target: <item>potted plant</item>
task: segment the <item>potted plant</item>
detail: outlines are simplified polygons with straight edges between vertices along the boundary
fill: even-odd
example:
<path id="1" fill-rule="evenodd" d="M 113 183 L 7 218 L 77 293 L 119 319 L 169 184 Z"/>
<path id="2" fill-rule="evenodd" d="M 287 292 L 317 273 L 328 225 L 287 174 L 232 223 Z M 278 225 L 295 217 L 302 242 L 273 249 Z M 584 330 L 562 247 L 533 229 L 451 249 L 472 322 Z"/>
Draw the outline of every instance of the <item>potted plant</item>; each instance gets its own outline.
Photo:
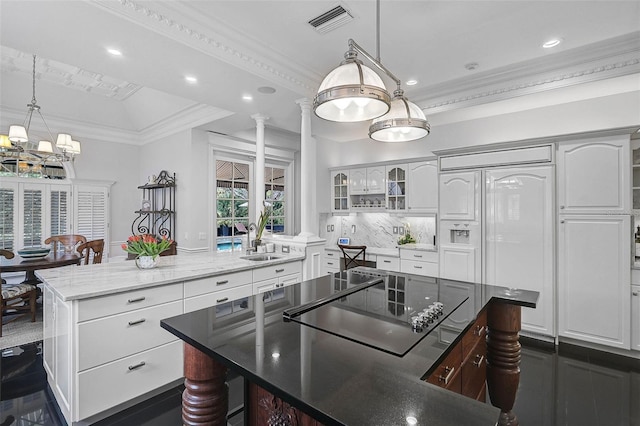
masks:
<path id="1" fill-rule="evenodd" d="M 256 246 L 260 245 L 263 232 L 266 226 L 269 221 L 271 214 L 271 208 L 266 205 L 260 214 L 256 228 L 256 233 L 255 244 Z"/>
<path id="2" fill-rule="evenodd" d="M 152 235 L 148 234 L 142 235 L 133 235 L 128 238 L 127 243 L 121 245 L 122 249 L 129 253 L 135 254 L 137 255 L 135 261 L 137 266 L 142 269 L 146 269 L 155 267 L 159 254 L 168 249 L 174 241 L 164 236 L 159 239 Z"/>

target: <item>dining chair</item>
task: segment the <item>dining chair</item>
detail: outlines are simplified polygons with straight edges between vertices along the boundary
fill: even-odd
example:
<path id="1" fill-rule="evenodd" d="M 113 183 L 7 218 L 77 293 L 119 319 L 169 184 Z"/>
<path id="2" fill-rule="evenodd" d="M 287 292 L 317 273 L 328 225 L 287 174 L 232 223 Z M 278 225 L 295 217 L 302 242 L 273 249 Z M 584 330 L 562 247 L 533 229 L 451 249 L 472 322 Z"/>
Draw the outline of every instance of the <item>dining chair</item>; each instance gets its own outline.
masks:
<path id="1" fill-rule="evenodd" d="M 6 280 L 2 280 L 0 294 L 0 338 L 2 335 L 2 328 L 3 324 L 2 319 L 6 312 L 15 311 L 18 315 L 6 322 L 8 323 L 30 313 L 31 315 L 31 322 L 35 322 L 36 318 L 36 308 L 37 288 L 35 285 L 20 283 L 22 284 L 6 284 Z M 14 253 L 8 250 L 0 249 L 0 256 L 10 259 L 14 257 Z"/>
<path id="2" fill-rule="evenodd" d="M 96 239 L 81 244 L 77 247 L 76 251 L 83 257 L 82 264 L 87 265 L 90 263 L 95 264 L 100 264 L 102 259 L 104 248 L 104 239 Z"/>
<path id="3" fill-rule="evenodd" d="M 341 265 L 341 270 L 346 270 L 354 267 L 361 266 L 365 266 L 366 252 L 367 245 L 339 245 L 338 246 L 341 250 L 343 254 L 343 261 Z"/>
<path id="4" fill-rule="evenodd" d="M 6 258 L 6 259 L 10 259 L 14 258 L 15 254 L 11 251 L 3 249 L 0 249 L 0 256 L 2 256 Z M 5 280 L 0 277 L 0 284 L 6 284 L 6 280 Z"/>
<path id="5" fill-rule="evenodd" d="M 56 252 L 60 251 L 73 252 L 78 244 L 84 243 L 87 241 L 85 237 L 81 235 L 73 234 L 67 235 L 58 235 L 52 236 L 48 238 L 43 242 L 46 244 L 51 244 L 51 251 Z"/>

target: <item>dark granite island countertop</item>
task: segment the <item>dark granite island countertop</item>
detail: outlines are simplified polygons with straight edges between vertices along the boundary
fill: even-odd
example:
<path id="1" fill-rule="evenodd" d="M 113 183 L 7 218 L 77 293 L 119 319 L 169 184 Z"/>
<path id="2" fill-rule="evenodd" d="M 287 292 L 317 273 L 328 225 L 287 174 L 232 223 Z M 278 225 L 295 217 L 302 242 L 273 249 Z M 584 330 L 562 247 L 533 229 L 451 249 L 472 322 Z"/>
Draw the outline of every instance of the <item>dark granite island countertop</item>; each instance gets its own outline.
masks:
<path id="1" fill-rule="evenodd" d="M 533 292 L 404 274 L 392 274 L 367 268 L 330 275 L 237 301 L 163 320 L 161 326 L 185 341 L 185 392 L 191 394 L 183 396 L 183 420 L 185 424 L 217 424 L 215 418 L 223 425 L 227 407 L 222 384 L 227 367 L 279 399 L 262 398 L 261 404 L 272 404 L 269 408 L 292 425 L 303 424 L 295 412 L 287 411 L 288 404 L 322 424 L 357 425 L 495 425 L 500 413 L 499 409 L 427 383 L 423 379 L 438 365 L 473 322 L 477 314 L 490 303 L 535 307 L 538 294 Z M 412 332 L 411 317 L 436 300 L 444 303 L 443 314 L 421 332 Z M 253 413 L 245 413 L 248 424 L 260 424 Z M 256 407 L 245 401 L 245 412 L 255 411 Z M 300 313 L 298 307 L 305 305 L 311 310 Z M 211 394 L 222 394 L 213 400 Z"/>

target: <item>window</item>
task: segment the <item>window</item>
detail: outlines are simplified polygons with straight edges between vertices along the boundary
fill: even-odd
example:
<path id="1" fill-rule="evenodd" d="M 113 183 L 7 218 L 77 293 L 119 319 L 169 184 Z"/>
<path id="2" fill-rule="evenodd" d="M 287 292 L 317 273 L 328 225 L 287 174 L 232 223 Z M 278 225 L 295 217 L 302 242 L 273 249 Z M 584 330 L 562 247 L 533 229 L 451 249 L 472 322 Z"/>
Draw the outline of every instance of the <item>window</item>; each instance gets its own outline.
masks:
<path id="1" fill-rule="evenodd" d="M 16 190 L 12 187 L 4 187 L 0 189 L 0 248 L 13 251 L 17 250 L 15 242 L 15 224 L 16 222 L 14 218 L 15 202 L 15 196 Z"/>
<path id="2" fill-rule="evenodd" d="M 249 223 L 249 206 L 250 168 L 251 164 L 233 161 L 216 160 L 216 203 L 217 251 L 226 251 L 241 250 L 242 242 L 242 233 L 236 228 L 235 224 L 240 223 L 246 228 Z"/>
<path id="3" fill-rule="evenodd" d="M 286 215 L 285 204 L 285 169 L 274 167 L 265 167 L 265 203 L 272 206 L 272 214 L 266 228 L 273 233 L 285 233 L 285 219 Z"/>

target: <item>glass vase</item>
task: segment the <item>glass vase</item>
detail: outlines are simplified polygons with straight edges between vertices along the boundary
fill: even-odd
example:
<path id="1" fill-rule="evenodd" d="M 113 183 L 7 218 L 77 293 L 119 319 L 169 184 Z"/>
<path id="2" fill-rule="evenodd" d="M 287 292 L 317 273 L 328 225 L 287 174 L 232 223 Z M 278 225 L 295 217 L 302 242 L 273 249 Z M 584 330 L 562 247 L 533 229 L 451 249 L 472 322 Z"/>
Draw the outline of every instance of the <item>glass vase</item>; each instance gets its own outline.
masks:
<path id="1" fill-rule="evenodd" d="M 138 256 L 135 260 L 136 266 L 140 269 L 148 269 L 155 268 L 157 265 L 158 256 Z"/>

